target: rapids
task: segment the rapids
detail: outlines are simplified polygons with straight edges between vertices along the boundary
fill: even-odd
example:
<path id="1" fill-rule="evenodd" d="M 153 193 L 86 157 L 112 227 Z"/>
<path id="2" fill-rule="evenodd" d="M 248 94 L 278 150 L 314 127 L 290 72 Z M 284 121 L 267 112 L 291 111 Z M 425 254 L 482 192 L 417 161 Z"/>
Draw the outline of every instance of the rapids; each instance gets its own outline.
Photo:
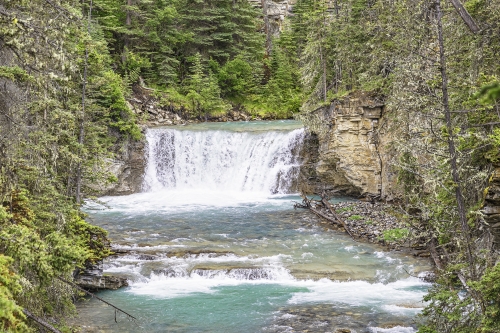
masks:
<path id="1" fill-rule="evenodd" d="M 260 332 L 332 332 L 340 328 L 347 328 L 354 332 L 415 332 L 414 318 L 423 307 L 422 298 L 429 285 L 417 278 L 408 276 L 407 271 L 415 275 L 430 269 L 428 262 L 396 253 L 388 253 L 373 245 L 356 243 L 344 235 L 329 229 L 327 224 L 305 211 L 293 210 L 293 202 L 301 199 L 295 194 L 304 132 L 299 122 L 282 121 L 275 122 L 207 124 L 149 129 L 146 135 L 148 142 L 148 163 L 142 193 L 119 197 L 102 197 L 104 204 L 88 203 L 87 210 L 92 221 L 108 230 L 114 249 L 128 252 L 108 259 L 103 265 L 105 273 L 127 277 L 131 285 L 118 291 L 100 292 L 100 296 L 139 318 L 136 324 L 120 316 L 114 321 L 115 311 L 93 300 L 78 304 L 79 320 L 85 332 Z"/>

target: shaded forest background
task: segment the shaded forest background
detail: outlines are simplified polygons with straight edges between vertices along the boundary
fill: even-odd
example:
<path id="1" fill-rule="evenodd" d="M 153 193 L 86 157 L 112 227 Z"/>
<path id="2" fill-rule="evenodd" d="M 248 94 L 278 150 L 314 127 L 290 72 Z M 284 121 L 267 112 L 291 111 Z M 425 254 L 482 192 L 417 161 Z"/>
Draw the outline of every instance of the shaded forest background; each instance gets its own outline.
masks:
<path id="1" fill-rule="evenodd" d="M 331 127 L 317 118 L 317 112 L 358 91 L 366 91 L 386 105 L 388 128 L 393 134 L 393 169 L 398 175 L 403 219 L 419 233 L 412 236 L 429 245 L 436 257 L 438 283 L 428 294 L 420 332 L 498 332 L 500 328 L 500 269 L 497 244 L 480 212 L 489 175 L 499 162 L 500 130 L 500 1 L 491 0 L 460 1 L 478 29 L 473 29 L 463 21 L 452 1 L 436 0 L 297 0 L 292 15 L 283 21 L 280 36 L 267 36 L 262 11 L 243 0 L 99 0 L 89 1 L 51 0 L 5 0 L 0 5 L 0 330 L 7 332 L 37 331 L 40 325 L 29 318 L 39 318 L 62 331 L 71 331 L 65 320 L 74 313 L 75 291 L 60 279 L 71 280 L 75 267 L 86 267 L 110 254 L 105 231 L 86 222 L 80 204 L 97 193 L 91 184 L 115 181 L 106 168 L 118 145 L 142 138 L 137 119 L 126 103 L 136 87 L 146 87 L 159 101 L 194 118 L 221 114 L 235 108 L 254 115 L 278 118 L 300 117 L 319 135 Z"/>

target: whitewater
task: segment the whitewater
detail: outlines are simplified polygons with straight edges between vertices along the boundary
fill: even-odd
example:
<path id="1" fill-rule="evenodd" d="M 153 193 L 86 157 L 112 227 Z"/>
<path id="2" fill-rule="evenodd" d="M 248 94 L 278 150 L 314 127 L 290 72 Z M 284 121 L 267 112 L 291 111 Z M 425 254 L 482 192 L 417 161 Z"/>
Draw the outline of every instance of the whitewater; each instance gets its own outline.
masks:
<path id="1" fill-rule="evenodd" d="M 83 332 L 294 332 L 307 329 L 311 332 L 333 332 L 344 327 L 354 332 L 416 332 L 415 318 L 424 306 L 422 299 L 430 285 L 415 276 L 431 269 L 427 261 L 396 253 L 391 253 L 371 244 L 356 243 L 346 236 L 328 228 L 328 224 L 305 211 L 293 209 L 293 201 L 300 201 L 297 191 L 305 132 L 300 123 L 292 121 L 213 124 L 149 129 L 146 134 L 148 145 L 146 154 L 147 164 L 142 192 L 127 196 L 99 198 L 105 205 L 88 203 L 87 210 L 94 223 L 108 229 L 115 251 L 122 253 L 103 262 L 104 273 L 126 277 L 131 285 L 118 291 L 101 292 L 100 296 L 140 318 L 135 324 L 119 316 L 115 324 L 114 312 L 94 300 L 78 305 L 80 321 L 84 322 Z M 343 201 L 352 199 L 336 198 Z"/>

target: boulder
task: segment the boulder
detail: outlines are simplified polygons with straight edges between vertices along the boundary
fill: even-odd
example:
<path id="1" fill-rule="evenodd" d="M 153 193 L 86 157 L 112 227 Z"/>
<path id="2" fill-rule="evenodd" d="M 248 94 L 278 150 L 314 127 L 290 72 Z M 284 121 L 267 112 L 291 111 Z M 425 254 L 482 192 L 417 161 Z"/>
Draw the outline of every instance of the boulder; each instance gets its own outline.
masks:
<path id="1" fill-rule="evenodd" d="M 105 290 L 107 289 L 114 290 L 128 285 L 127 279 L 120 277 L 109 275 L 103 275 L 103 272 L 100 268 L 93 267 L 80 272 L 75 272 L 74 277 L 74 282 L 79 286 L 84 289 L 89 290 Z"/>

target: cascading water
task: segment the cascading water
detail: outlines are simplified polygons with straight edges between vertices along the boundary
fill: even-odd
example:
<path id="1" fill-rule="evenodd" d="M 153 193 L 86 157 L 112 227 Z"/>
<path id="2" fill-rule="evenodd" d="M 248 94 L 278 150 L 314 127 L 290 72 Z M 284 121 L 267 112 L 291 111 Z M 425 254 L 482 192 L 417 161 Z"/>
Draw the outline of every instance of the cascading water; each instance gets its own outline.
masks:
<path id="1" fill-rule="evenodd" d="M 146 136 L 149 146 L 144 186 L 144 190 L 151 192 L 167 189 L 203 189 L 238 192 L 261 192 L 269 194 L 282 194 L 290 192 L 299 172 L 299 152 L 301 148 L 304 136 L 304 129 L 298 129 L 291 131 L 247 132 L 221 131 L 203 131 L 183 130 L 168 128 L 148 129 Z"/>
<path id="2" fill-rule="evenodd" d="M 88 211 L 95 223 L 107 229 L 115 250 L 124 254 L 111 258 L 104 263 L 104 272 L 126 277 L 131 287 L 112 292 L 104 292 L 101 296 L 141 319 L 136 327 L 123 319 L 115 323 L 113 313 L 94 301 L 79 306 L 80 322 L 92 318 L 84 332 L 228 332 L 333 332 L 341 328 L 348 328 L 353 332 L 414 333 L 412 318 L 423 306 L 421 301 L 429 284 L 407 275 L 406 271 L 416 274 L 429 269 L 428 263 L 416 258 L 386 252 L 372 245 L 356 243 L 344 235 L 328 229 L 324 223 L 306 211 L 293 209 L 293 201 L 299 201 L 296 191 L 304 131 L 298 122 L 258 122 L 252 123 L 202 124 L 183 128 L 161 128 L 147 130 L 148 161 L 144 184 L 144 192 L 122 197 L 103 197 L 107 207 Z"/>

